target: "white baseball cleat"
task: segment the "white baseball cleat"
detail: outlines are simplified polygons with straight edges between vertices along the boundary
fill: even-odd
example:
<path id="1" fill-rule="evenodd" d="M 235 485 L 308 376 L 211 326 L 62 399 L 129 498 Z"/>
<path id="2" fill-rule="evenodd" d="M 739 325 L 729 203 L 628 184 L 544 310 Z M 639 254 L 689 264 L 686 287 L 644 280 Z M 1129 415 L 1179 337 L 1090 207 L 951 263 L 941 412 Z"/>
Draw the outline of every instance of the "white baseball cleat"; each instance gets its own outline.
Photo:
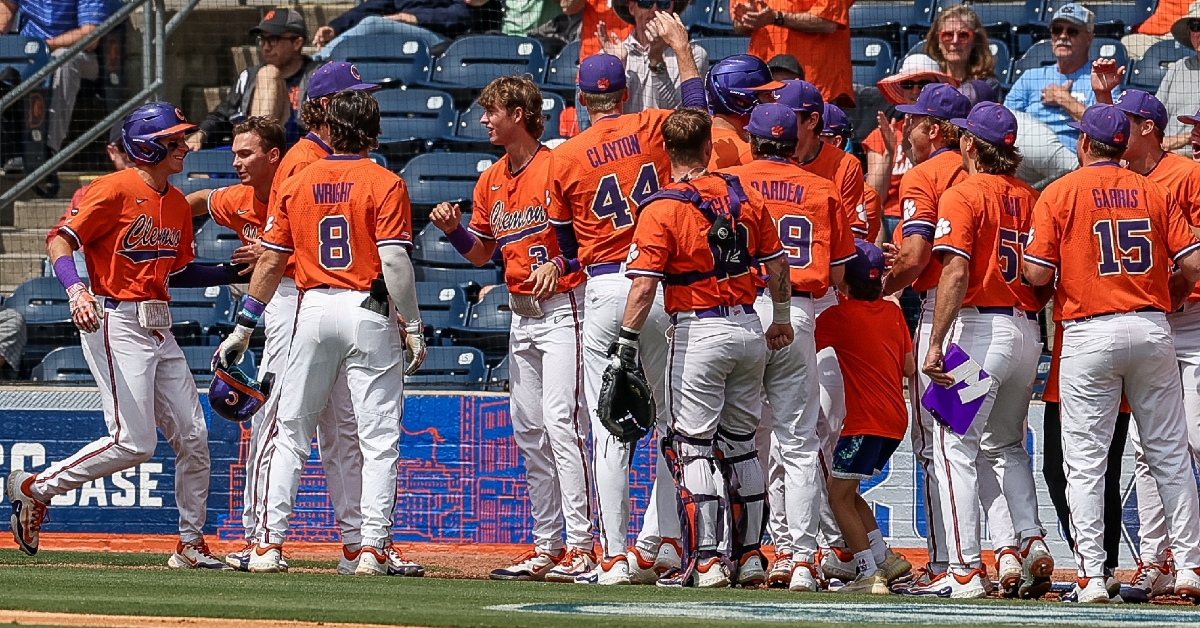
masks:
<path id="1" fill-rule="evenodd" d="M 1052 579 L 1054 568 L 1054 560 L 1042 537 L 1032 537 L 1026 541 L 1021 550 L 1021 578 L 1017 593 L 1021 599 L 1038 599 L 1051 590 L 1053 584 Z M 1118 589 L 1114 595 L 1119 594 L 1119 582 Z"/>
<path id="2" fill-rule="evenodd" d="M 985 597 L 987 593 L 983 581 L 985 577 L 981 569 L 975 569 L 967 574 L 956 574 L 950 571 L 932 577 L 927 584 L 911 586 L 904 592 L 909 595 L 958 599 L 971 599 Z"/>
<path id="3" fill-rule="evenodd" d="M 362 550 L 361 546 L 356 546 L 352 549 L 349 545 L 343 545 L 342 551 L 336 572 L 340 575 L 355 575 Z"/>
<path id="4" fill-rule="evenodd" d="M 1200 603 L 1200 570 L 1193 568 L 1186 568 L 1184 569 L 1177 569 L 1176 573 L 1174 590 L 1175 594 L 1193 603 Z"/>
<path id="5" fill-rule="evenodd" d="M 254 573 L 279 573 L 288 571 L 288 565 L 283 561 L 281 544 L 268 544 L 258 543 L 253 547 L 247 567 L 248 571 Z"/>
<path id="6" fill-rule="evenodd" d="M 353 574 L 361 576 L 372 576 L 376 575 L 410 577 L 422 577 L 424 573 L 423 566 L 408 560 L 391 545 L 381 549 L 367 546 L 362 547 L 358 556 L 358 563 Z"/>
<path id="7" fill-rule="evenodd" d="M 821 570 L 826 579 L 836 579 L 846 582 L 853 581 L 857 575 L 857 565 L 852 553 L 842 548 L 830 547 L 820 549 L 818 559 Z"/>
<path id="8" fill-rule="evenodd" d="M 1063 601 L 1067 602 L 1090 603 L 1109 603 L 1111 597 L 1106 587 L 1105 578 L 1099 577 L 1094 577 L 1090 578 L 1079 578 L 1073 591 L 1064 596 Z"/>
<path id="9" fill-rule="evenodd" d="M 251 554 L 256 544 L 254 541 L 247 541 L 246 545 L 240 549 L 228 554 L 225 559 L 226 564 L 235 570 L 244 572 L 248 571 L 248 566 Z"/>
<path id="10" fill-rule="evenodd" d="M 1137 569 L 1128 587 L 1122 588 L 1120 594 L 1125 601 L 1133 603 L 1146 603 L 1157 597 L 1173 593 L 1175 586 L 1175 576 L 1167 564 L 1158 564 L 1142 563 Z"/>
<path id="11" fill-rule="evenodd" d="M 802 561 L 794 562 L 788 588 L 792 591 L 797 592 L 815 592 L 819 590 L 819 585 L 816 568 L 810 563 Z"/>
<path id="12" fill-rule="evenodd" d="M 767 585 L 771 588 L 788 588 L 790 582 L 792 569 L 794 564 L 792 553 L 777 553 L 772 568 L 767 577 Z"/>
<path id="13" fill-rule="evenodd" d="M 744 555 L 739 559 L 737 568 L 736 579 L 737 584 L 743 587 L 756 587 L 761 585 L 767 580 L 766 565 L 766 560 L 759 551 L 755 550 Z"/>
<path id="14" fill-rule="evenodd" d="M 10 518 L 10 527 L 15 541 L 23 552 L 32 556 L 38 551 L 41 525 L 48 513 L 47 505 L 31 496 L 29 492 L 29 487 L 36 476 L 32 473 L 21 471 L 14 471 L 7 477 L 6 494 L 12 506 Z"/>
<path id="15" fill-rule="evenodd" d="M 575 584 L 622 585 L 631 584 L 629 565 L 626 555 L 623 554 L 615 557 L 602 557 L 593 570 L 576 578 Z"/>
<path id="16" fill-rule="evenodd" d="M 1022 577 L 1022 563 L 1019 553 L 1014 549 L 1009 547 L 1000 551 L 997 558 L 997 579 L 1004 598 L 1013 598 L 1017 597 Z"/>
<path id="17" fill-rule="evenodd" d="M 721 557 L 711 557 L 697 560 L 693 576 L 695 588 L 726 588 L 730 586 L 731 582 L 729 567 Z"/>
<path id="18" fill-rule="evenodd" d="M 660 574 L 664 574 L 673 569 L 678 569 L 682 568 L 682 549 L 679 541 L 669 538 L 664 538 L 661 542 L 656 556 L 654 562 L 654 569 Z"/>
<path id="19" fill-rule="evenodd" d="M 632 584 L 654 584 L 661 574 L 655 569 L 656 561 L 656 554 L 650 554 L 640 547 L 634 546 L 628 550 L 626 564 Z"/>
<path id="20" fill-rule="evenodd" d="M 496 569 L 490 572 L 489 577 L 494 580 L 532 581 L 543 581 L 547 572 L 555 566 L 565 555 L 565 550 L 560 548 L 554 554 L 535 549 L 516 558 L 510 566 Z"/>
<path id="21" fill-rule="evenodd" d="M 574 583 L 577 577 L 587 574 L 595 568 L 596 562 L 591 552 L 576 548 L 571 548 L 555 566 L 545 573 L 545 580 L 549 582 Z"/>
<path id="22" fill-rule="evenodd" d="M 215 556 L 208 547 L 202 538 L 199 542 L 186 544 L 179 542 L 174 553 L 168 560 L 168 567 L 174 569 L 197 569 L 220 570 L 233 570 L 233 568 Z"/>

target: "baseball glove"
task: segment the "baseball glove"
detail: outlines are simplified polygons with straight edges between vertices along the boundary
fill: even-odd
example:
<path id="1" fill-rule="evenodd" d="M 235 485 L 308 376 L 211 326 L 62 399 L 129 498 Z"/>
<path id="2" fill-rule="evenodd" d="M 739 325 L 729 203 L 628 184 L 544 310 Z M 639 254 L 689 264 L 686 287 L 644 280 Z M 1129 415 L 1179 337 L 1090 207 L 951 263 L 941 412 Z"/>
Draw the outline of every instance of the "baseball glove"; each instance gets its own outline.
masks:
<path id="1" fill-rule="evenodd" d="M 655 403 L 650 389 L 642 373 L 632 363 L 622 360 L 620 356 L 612 355 L 612 361 L 603 374 L 598 406 L 596 410 L 599 420 L 613 436 L 623 443 L 634 443 L 649 432 L 655 424 Z"/>

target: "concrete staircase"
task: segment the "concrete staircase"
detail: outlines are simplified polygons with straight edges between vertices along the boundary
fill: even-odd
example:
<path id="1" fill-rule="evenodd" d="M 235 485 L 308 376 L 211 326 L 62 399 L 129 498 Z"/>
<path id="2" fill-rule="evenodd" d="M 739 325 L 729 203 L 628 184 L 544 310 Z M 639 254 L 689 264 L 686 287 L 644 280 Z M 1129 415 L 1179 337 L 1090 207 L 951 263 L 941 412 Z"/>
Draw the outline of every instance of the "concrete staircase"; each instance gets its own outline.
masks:
<path id="1" fill-rule="evenodd" d="M 60 173 L 60 193 L 56 199 L 40 199 L 27 195 L 10 206 L 0 211 L 0 294 L 8 295 L 21 283 L 30 278 L 43 275 L 45 267 L 46 231 L 55 224 L 70 205 L 70 199 L 77 189 L 89 183 L 100 175 L 91 173 Z"/>

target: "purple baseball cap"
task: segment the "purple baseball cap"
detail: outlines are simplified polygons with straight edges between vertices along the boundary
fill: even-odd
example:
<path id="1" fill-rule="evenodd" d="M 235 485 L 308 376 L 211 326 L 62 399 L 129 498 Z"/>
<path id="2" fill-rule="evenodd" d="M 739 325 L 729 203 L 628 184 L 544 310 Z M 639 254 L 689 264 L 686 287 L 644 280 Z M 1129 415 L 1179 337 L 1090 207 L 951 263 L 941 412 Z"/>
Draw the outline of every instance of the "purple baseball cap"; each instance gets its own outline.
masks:
<path id="1" fill-rule="evenodd" d="M 855 238 L 856 256 L 845 264 L 846 279 L 852 279 L 862 282 L 881 281 L 885 268 L 883 253 L 876 245 L 859 238 Z"/>
<path id="2" fill-rule="evenodd" d="M 307 90 L 307 98 L 311 99 L 329 96 L 341 91 L 356 90 L 363 90 L 370 91 L 379 89 L 380 85 L 363 82 L 356 67 L 352 63 L 332 61 L 317 69 L 310 78 Z"/>
<path id="3" fill-rule="evenodd" d="M 749 134 L 760 138 L 783 141 L 796 141 L 798 136 L 798 124 L 796 115 L 790 107 L 779 103 L 764 103 L 756 106 L 752 110 L 749 124 L 744 128 Z"/>
<path id="4" fill-rule="evenodd" d="M 837 135 L 848 138 L 852 136 L 852 128 L 847 116 L 841 108 L 834 104 L 830 103 L 825 103 L 822 119 L 823 121 L 823 127 L 822 134 L 828 134 Z"/>
<path id="5" fill-rule="evenodd" d="M 1018 126 L 1017 120 L 1012 112 L 1001 104 L 989 102 L 981 102 L 974 106 L 966 118 L 955 118 L 949 121 L 956 126 L 965 130 L 991 144 L 1008 147 L 1014 147 Z"/>
<path id="6" fill-rule="evenodd" d="M 577 82 L 578 88 L 585 93 L 613 93 L 626 88 L 626 76 L 625 69 L 617 56 L 600 53 L 589 56 L 582 61 L 579 68 Z"/>
<path id="7" fill-rule="evenodd" d="M 786 105 L 797 113 L 813 113 L 824 114 L 824 102 L 820 92 L 814 85 L 806 81 L 793 79 L 782 81 L 784 86 L 774 91 L 776 102 Z"/>
<path id="8" fill-rule="evenodd" d="M 1168 122 L 1168 115 L 1164 105 L 1153 95 L 1141 90 L 1129 89 L 1113 104 L 1116 108 L 1129 114 L 1154 121 L 1159 130 L 1164 130 Z"/>
<path id="9" fill-rule="evenodd" d="M 1127 146 L 1130 130 L 1130 122 L 1123 111 L 1114 106 L 1105 104 L 1094 104 L 1087 109 L 1079 122 L 1069 122 L 1068 126 L 1079 130 L 1093 140 L 1106 144 L 1122 148 Z"/>
<path id="10" fill-rule="evenodd" d="M 1200 110 L 1196 114 L 1188 116 L 1178 116 L 1177 119 L 1181 122 L 1185 124 L 1194 125 L 1200 125 Z"/>
<path id="11" fill-rule="evenodd" d="M 970 100 L 954 87 L 944 83 L 937 83 L 924 86 L 914 105 L 897 105 L 896 110 L 906 114 L 921 115 L 928 116 L 948 121 L 958 118 L 964 118 L 969 114 L 971 107 Z"/>

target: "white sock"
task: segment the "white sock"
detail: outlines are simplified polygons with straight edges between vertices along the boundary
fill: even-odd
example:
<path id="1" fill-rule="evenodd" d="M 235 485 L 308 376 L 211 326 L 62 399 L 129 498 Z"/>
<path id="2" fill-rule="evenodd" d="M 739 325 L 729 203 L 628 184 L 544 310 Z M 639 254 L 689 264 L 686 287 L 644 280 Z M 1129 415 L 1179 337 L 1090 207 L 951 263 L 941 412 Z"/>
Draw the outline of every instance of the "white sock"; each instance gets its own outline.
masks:
<path id="1" fill-rule="evenodd" d="M 858 573 L 870 575 L 875 573 L 878 568 L 871 549 L 868 549 L 854 554 Z"/>
<path id="2" fill-rule="evenodd" d="M 888 548 L 879 529 L 877 528 L 867 533 L 867 535 L 874 561 L 881 564 L 886 561 Z"/>

